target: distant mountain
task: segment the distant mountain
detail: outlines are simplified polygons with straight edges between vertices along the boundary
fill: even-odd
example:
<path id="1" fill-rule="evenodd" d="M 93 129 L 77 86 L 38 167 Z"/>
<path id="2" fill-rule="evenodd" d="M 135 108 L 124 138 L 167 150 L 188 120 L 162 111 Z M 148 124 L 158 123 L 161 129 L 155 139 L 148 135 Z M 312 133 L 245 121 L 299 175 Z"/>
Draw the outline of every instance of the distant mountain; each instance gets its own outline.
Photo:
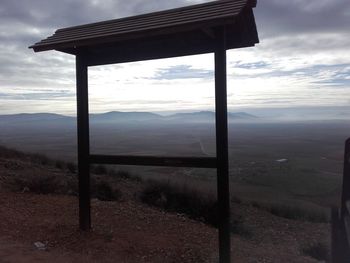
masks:
<path id="1" fill-rule="evenodd" d="M 0 122 L 9 123 L 13 123 L 22 122 L 20 123 L 27 122 L 39 122 L 54 121 L 71 120 L 75 118 L 57 114 L 45 113 L 38 113 L 32 114 L 22 113 L 24 114 L 4 115 L 0 115 Z"/>
<path id="2" fill-rule="evenodd" d="M 231 119 L 240 119 L 249 120 L 258 119 L 258 117 L 254 115 L 243 112 L 239 112 L 235 113 L 228 113 L 228 118 Z"/>
<path id="3" fill-rule="evenodd" d="M 174 120 L 176 120 L 188 122 L 214 122 L 215 120 L 215 112 L 209 111 L 199 111 L 201 112 L 183 113 L 179 113 L 172 115 L 168 116 L 167 119 Z M 257 117 L 253 115 L 244 112 L 232 113 L 228 112 L 228 120 L 252 120 L 257 119 Z"/>
<path id="4" fill-rule="evenodd" d="M 215 113 L 210 111 L 199 111 L 201 112 L 182 113 L 177 113 L 172 115 L 166 116 L 166 119 L 170 121 L 176 121 L 195 122 L 210 122 L 215 120 Z"/>
<path id="5" fill-rule="evenodd" d="M 109 112 L 100 114 L 90 114 L 90 121 L 95 122 L 116 122 L 120 121 L 124 122 L 135 121 L 143 121 L 156 120 L 160 120 L 164 118 L 160 115 L 154 113 L 146 112 L 129 112 L 111 111 L 113 112 Z"/>
<path id="6" fill-rule="evenodd" d="M 103 124 L 104 123 L 108 124 L 119 123 L 148 122 L 165 122 L 169 123 L 173 122 L 178 123 L 198 123 L 215 122 L 215 112 L 209 111 L 204 111 L 185 113 L 178 113 L 166 116 L 148 112 L 127 112 L 113 111 L 100 114 L 90 114 L 90 122 L 93 123 Z M 57 124 L 72 123 L 76 118 L 57 114 L 45 113 L 38 113 L 36 114 L 26 114 L 4 115 L 0 115 L 0 124 L 22 124 L 29 123 L 34 125 L 37 124 Z M 257 119 L 256 116 L 243 112 L 236 113 L 228 113 L 228 120 L 240 120 L 247 121 Z"/>

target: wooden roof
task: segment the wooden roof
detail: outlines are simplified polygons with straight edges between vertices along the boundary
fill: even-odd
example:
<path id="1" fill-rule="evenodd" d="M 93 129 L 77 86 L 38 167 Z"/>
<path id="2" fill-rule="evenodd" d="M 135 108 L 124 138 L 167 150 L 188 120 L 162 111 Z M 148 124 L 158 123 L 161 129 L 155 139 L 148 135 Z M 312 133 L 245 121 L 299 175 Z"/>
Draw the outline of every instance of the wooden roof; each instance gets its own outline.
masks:
<path id="1" fill-rule="evenodd" d="M 213 41 L 216 27 L 225 26 L 227 31 L 227 49 L 251 46 L 259 42 L 252 8 L 256 6 L 256 0 L 219 0 L 205 3 L 141 15 L 101 22 L 66 28 L 57 30 L 53 35 L 31 46 L 35 52 L 50 50 L 56 50 L 75 55 L 84 52 L 88 57 L 91 65 L 113 63 L 104 58 L 108 55 L 113 54 L 114 63 L 186 55 L 208 53 L 213 51 Z"/>

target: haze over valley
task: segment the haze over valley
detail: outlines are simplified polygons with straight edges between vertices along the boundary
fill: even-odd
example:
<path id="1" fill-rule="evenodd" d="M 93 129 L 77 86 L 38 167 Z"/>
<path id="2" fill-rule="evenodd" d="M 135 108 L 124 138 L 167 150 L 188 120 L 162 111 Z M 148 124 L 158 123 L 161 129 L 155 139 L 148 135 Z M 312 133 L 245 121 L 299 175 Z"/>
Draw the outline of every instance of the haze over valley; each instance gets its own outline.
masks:
<path id="1" fill-rule="evenodd" d="M 330 108 L 324 110 L 327 114 L 310 114 L 316 109 L 309 109 L 309 118 L 302 120 L 300 111 L 293 114 L 293 109 L 285 109 L 272 113 L 252 110 L 248 112 L 232 112 L 228 114 L 229 128 L 230 178 L 234 194 L 247 199 L 266 199 L 267 203 L 278 197 L 280 201 L 298 205 L 314 206 L 322 209 L 339 203 L 341 184 L 344 141 L 349 136 L 350 124 L 346 116 L 342 114 L 347 108 Z M 173 156 L 215 156 L 215 113 L 210 111 L 186 112 L 163 115 L 147 112 L 112 112 L 90 115 L 90 127 L 91 153 L 105 154 Z M 52 158 L 76 162 L 76 121 L 75 117 L 44 113 L 42 114 L 21 114 L 0 116 L 0 145 L 26 151 L 45 154 Z M 215 189 L 215 170 L 205 169 L 183 169 L 151 167 L 119 167 L 149 178 L 155 177 L 170 180 L 199 180 L 210 188 Z M 283 115 L 293 116 L 281 121 Z M 280 117 L 273 118 L 273 114 Z"/>

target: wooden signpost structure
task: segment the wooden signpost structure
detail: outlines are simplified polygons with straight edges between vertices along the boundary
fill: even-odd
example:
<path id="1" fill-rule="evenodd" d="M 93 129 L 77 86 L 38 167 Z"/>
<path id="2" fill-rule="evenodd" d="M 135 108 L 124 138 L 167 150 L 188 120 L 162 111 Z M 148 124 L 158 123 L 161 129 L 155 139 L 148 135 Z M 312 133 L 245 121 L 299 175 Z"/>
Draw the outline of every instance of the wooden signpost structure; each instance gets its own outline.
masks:
<path id="1" fill-rule="evenodd" d="M 90 204 L 90 177 L 89 168 L 91 164 L 105 164 L 186 167 L 217 168 L 217 186 L 219 210 L 219 246 L 220 262 L 230 262 L 230 205 L 227 118 L 227 95 L 226 50 L 253 46 L 259 42 L 254 16 L 252 9 L 257 5 L 256 0 L 220 0 L 190 6 L 119 19 L 61 29 L 57 30 L 53 35 L 37 43 L 30 47 L 36 52 L 51 50 L 55 50 L 76 56 L 77 112 L 78 144 L 79 207 L 79 220 L 82 231 L 91 229 Z M 102 65 L 200 54 L 215 53 L 215 95 L 216 117 L 216 157 L 154 157 L 132 156 L 114 156 L 94 155 L 90 153 L 89 140 L 88 67 Z"/>

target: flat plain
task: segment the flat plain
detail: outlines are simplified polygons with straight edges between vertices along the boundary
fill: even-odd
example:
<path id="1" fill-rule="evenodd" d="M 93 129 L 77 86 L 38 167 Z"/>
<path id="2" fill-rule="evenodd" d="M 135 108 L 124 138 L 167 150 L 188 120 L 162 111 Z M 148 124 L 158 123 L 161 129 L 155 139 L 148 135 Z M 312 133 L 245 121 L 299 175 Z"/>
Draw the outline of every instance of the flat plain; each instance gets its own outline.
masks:
<path id="1" fill-rule="evenodd" d="M 229 148 L 231 191 L 233 196 L 245 199 L 270 202 L 278 200 L 287 204 L 313 206 L 327 208 L 332 205 L 338 205 L 341 189 L 344 142 L 350 135 L 350 123 L 342 120 L 275 122 L 262 121 L 253 119 L 248 121 L 230 121 L 229 128 Z M 147 155 L 170 156 L 215 156 L 215 127 L 213 123 L 208 121 L 150 120 L 146 121 L 138 119 L 134 121 L 91 121 L 91 129 L 90 136 L 92 153 L 99 154 Z M 54 119 L 23 121 L 1 122 L 0 137 L 0 144 L 23 151 L 40 153 L 45 154 L 52 158 L 70 161 L 76 161 L 76 126 L 74 118 L 59 118 Z M 215 191 L 215 170 L 209 169 L 142 167 L 133 167 L 127 166 L 117 168 L 131 171 L 145 178 L 159 178 L 166 180 L 193 182 Z"/>

